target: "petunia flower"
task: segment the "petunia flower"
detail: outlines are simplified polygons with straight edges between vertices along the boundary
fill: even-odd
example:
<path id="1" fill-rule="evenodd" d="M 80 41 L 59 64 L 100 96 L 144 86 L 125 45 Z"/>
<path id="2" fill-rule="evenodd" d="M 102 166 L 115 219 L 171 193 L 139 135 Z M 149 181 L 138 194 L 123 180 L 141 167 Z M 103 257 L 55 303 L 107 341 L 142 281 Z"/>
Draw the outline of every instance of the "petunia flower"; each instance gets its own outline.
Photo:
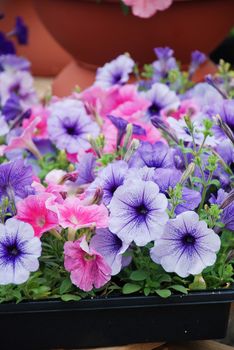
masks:
<path id="1" fill-rule="evenodd" d="M 112 269 L 111 275 L 115 275 L 119 273 L 122 268 L 123 264 L 123 253 L 128 249 L 129 245 L 125 243 L 114 234 L 107 228 L 105 229 L 97 229 L 95 234 L 92 238 L 90 242 L 90 247 L 102 255 L 107 263 Z"/>
<path id="2" fill-rule="evenodd" d="M 4 163 L 0 165 L 0 198 L 7 196 L 8 197 L 13 200 L 18 198 L 24 198 L 30 194 L 32 194 L 34 191 L 31 185 L 33 181 L 33 175 L 31 166 L 26 166 L 23 160 L 15 160 L 8 163 Z"/>
<path id="3" fill-rule="evenodd" d="M 0 32 L 0 56 L 2 55 L 15 54 L 15 48 L 13 43 L 7 38 L 3 32 Z"/>
<path id="4" fill-rule="evenodd" d="M 36 195 L 31 195 L 17 203 L 17 218 L 22 221 L 29 223 L 33 228 L 36 236 L 41 237 L 43 233 L 50 230 L 55 228 L 58 224 L 58 218 L 56 213 L 47 208 L 46 204 L 47 200 L 52 196 L 48 193 L 41 193 Z"/>
<path id="5" fill-rule="evenodd" d="M 132 7 L 132 11 L 134 15 L 143 18 L 148 18 L 152 16 L 158 11 L 162 11 L 166 9 L 171 5 L 173 0 L 123 0 L 123 2 L 127 5 Z"/>
<path id="6" fill-rule="evenodd" d="M 114 85 L 121 85 L 127 82 L 129 78 L 130 73 L 132 73 L 135 63 L 128 55 L 124 54 L 119 56 L 115 59 L 110 62 L 106 63 L 103 67 L 99 68 L 98 68 L 96 76 L 95 84 L 96 86 L 100 86 L 104 88 L 106 88 L 110 87 Z"/>
<path id="7" fill-rule="evenodd" d="M 28 224 L 15 219 L 16 218 L 11 218 L 6 221 L 5 225 L 0 224 L 0 285 L 15 284 L 20 284 L 25 282 L 28 280 L 30 273 L 36 271 L 39 267 L 38 259 L 41 254 L 41 243 L 39 239 L 34 236 L 34 232 L 32 226 Z"/>
<path id="8" fill-rule="evenodd" d="M 152 65 L 154 70 L 153 81 L 156 82 L 160 82 L 161 79 L 166 79 L 170 70 L 177 70 L 179 69 L 178 65 L 174 56 L 174 52 L 171 48 L 167 47 L 158 47 L 154 49 L 154 51 L 158 59 L 158 60 L 154 61 Z"/>
<path id="9" fill-rule="evenodd" d="M 7 54 L 3 55 L 0 55 L 0 71 L 8 70 L 15 71 L 21 70 L 23 71 L 27 71 L 30 69 L 31 63 L 26 59 L 22 57 L 19 57 L 13 54 Z"/>
<path id="10" fill-rule="evenodd" d="M 44 108 L 40 106 L 33 106 L 32 110 L 31 108 L 31 113 L 30 117 L 23 120 L 23 128 L 27 128 L 38 116 L 40 119 L 40 120 L 37 124 L 33 132 L 33 138 L 38 139 L 48 139 L 48 132 L 47 127 L 48 115 L 49 115 L 48 111 Z"/>
<path id="11" fill-rule="evenodd" d="M 156 115 L 160 115 L 161 110 L 165 110 L 166 111 L 172 109 L 172 110 L 177 109 L 180 103 L 180 101 L 175 92 L 171 90 L 170 89 L 166 84 L 160 83 L 154 83 L 151 88 L 151 89 L 146 92 L 142 93 L 143 96 L 149 101 L 150 101 L 150 105 L 148 108 L 148 114 L 150 118 Z"/>
<path id="12" fill-rule="evenodd" d="M 199 274 L 208 266 L 212 266 L 216 260 L 216 252 L 218 252 L 220 248 L 220 237 L 211 229 L 207 228 L 207 225 L 205 221 L 199 221 L 199 216 L 194 212 L 188 211 L 179 215 L 174 219 L 170 219 L 165 226 L 164 229 L 163 235 L 155 239 L 155 245 L 151 250 L 151 256 L 152 260 L 163 267 L 165 271 L 177 273 L 180 277 L 188 277 L 190 274 L 195 275 Z"/>
<path id="13" fill-rule="evenodd" d="M 17 40 L 20 45 L 26 45 L 28 42 L 28 28 L 24 22 L 23 18 L 19 16 L 17 16 L 16 19 L 15 27 L 11 34 L 16 36 Z"/>
<path id="14" fill-rule="evenodd" d="M 124 242 L 128 244 L 134 241 L 139 246 L 143 246 L 152 241 L 162 234 L 164 226 L 168 219 L 168 216 L 166 210 L 168 203 L 167 199 L 164 194 L 159 193 L 159 187 L 151 181 L 135 180 L 137 181 L 127 181 L 115 191 L 112 199 L 109 205 L 110 213 L 110 220 L 109 227 L 110 231 L 114 233 Z"/>
<path id="15" fill-rule="evenodd" d="M 62 204 L 57 206 L 59 220 L 59 224 L 64 228 L 70 227 L 76 230 L 82 228 L 89 227 L 104 228 L 108 226 L 108 210 L 103 204 L 99 205 L 93 204 L 94 205 L 85 206 L 78 198 L 74 197 L 68 197 Z"/>
<path id="16" fill-rule="evenodd" d="M 87 292 L 94 288 L 92 287 L 99 288 L 106 284 L 110 280 L 111 276 L 111 268 L 104 259 L 102 255 L 94 250 L 94 249 L 88 246 L 85 236 L 83 238 L 73 242 L 69 241 L 65 243 L 64 248 L 64 263 L 65 269 L 71 273 L 71 282 L 81 289 Z"/>
<path id="17" fill-rule="evenodd" d="M 87 150 L 91 147 L 87 139 L 90 134 L 94 137 L 98 136 L 99 131 L 99 127 L 95 122 L 91 120 L 89 115 L 85 112 L 84 106 L 81 102 L 70 98 L 66 98 L 66 99 L 56 102 L 50 105 L 49 109 L 50 115 L 48 119 L 48 130 L 49 136 L 53 143 L 61 150 L 65 150 L 69 153 L 77 153 L 81 149 Z"/>
<path id="18" fill-rule="evenodd" d="M 2 113 L 4 116 L 5 120 L 9 122 L 10 121 L 15 119 L 23 112 L 22 108 L 20 104 L 20 100 L 18 96 L 14 93 L 12 93 L 8 99 L 7 99 L 5 104 L 4 104 L 2 109 Z"/>
<path id="19" fill-rule="evenodd" d="M 25 149 L 29 150 L 32 154 L 36 156 L 36 158 L 41 158 L 41 155 L 38 149 L 32 139 L 34 131 L 41 119 L 40 117 L 36 117 L 36 118 L 32 120 L 30 124 L 25 128 L 20 136 L 11 138 L 8 145 L 5 149 L 6 153 L 7 152 L 18 149 Z"/>

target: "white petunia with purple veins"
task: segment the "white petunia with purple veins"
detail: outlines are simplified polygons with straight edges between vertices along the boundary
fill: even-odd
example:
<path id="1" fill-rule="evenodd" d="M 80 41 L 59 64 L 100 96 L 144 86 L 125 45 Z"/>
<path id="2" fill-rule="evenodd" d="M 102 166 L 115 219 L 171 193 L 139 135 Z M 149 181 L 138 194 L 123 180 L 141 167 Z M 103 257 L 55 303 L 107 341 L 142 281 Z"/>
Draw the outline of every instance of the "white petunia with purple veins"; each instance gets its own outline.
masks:
<path id="1" fill-rule="evenodd" d="M 109 205 L 110 213 L 109 229 L 119 237 L 123 241 L 127 244 L 129 244 L 134 241 L 138 246 L 143 246 L 161 236 L 163 230 L 168 218 L 166 211 L 168 203 L 166 196 L 163 194 L 159 193 L 159 187 L 151 181 L 135 180 L 137 181 L 127 181 L 116 190 Z"/>
<path id="2" fill-rule="evenodd" d="M 107 227 L 103 229 L 97 229 L 95 234 L 92 238 L 90 242 L 90 247 L 102 255 L 107 263 L 112 269 L 112 275 L 115 275 L 119 273 L 123 266 L 123 253 L 128 249 L 129 245 L 125 243 L 116 235 L 111 232 Z"/>
<path id="3" fill-rule="evenodd" d="M 80 101 L 69 98 L 53 103 L 49 108 L 50 114 L 48 121 L 48 130 L 49 136 L 53 143 L 61 150 L 65 150 L 70 153 L 77 153 L 81 149 L 86 150 L 91 147 L 87 139 L 88 135 L 92 135 L 93 138 L 97 137 L 99 132 L 99 128 L 96 122 L 92 121 L 90 117 L 86 112 L 83 105 Z"/>
<path id="4" fill-rule="evenodd" d="M 128 55 L 124 54 L 119 56 L 115 59 L 110 62 L 106 63 L 103 67 L 99 68 L 98 67 L 96 78 L 95 85 L 100 86 L 104 88 L 108 88 L 114 85 L 121 85 L 127 82 L 129 78 L 129 75 L 132 73 L 135 63 Z"/>
<path id="5" fill-rule="evenodd" d="M 216 260 L 216 254 L 219 250 L 221 244 L 219 236 L 211 229 L 207 228 L 207 225 L 205 221 L 199 221 L 199 216 L 194 212 L 188 211 L 179 215 L 174 219 L 170 219 L 165 226 L 164 231 L 162 236 L 155 240 L 155 244 L 151 251 L 151 257 L 154 262 L 161 265 L 168 272 L 175 272 L 182 278 L 189 276 L 190 274 L 195 275 L 199 274 L 208 266 L 212 266 Z"/>
<path id="6" fill-rule="evenodd" d="M 15 284 L 20 284 L 25 282 L 28 280 L 30 273 L 36 271 L 39 267 L 38 259 L 41 254 L 41 243 L 38 237 L 34 237 L 34 231 L 31 225 L 27 223 L 18 220 L 14 218 L 11 218 L 6 221 L 5 225 L 0 224 L 0 285 Z"/>

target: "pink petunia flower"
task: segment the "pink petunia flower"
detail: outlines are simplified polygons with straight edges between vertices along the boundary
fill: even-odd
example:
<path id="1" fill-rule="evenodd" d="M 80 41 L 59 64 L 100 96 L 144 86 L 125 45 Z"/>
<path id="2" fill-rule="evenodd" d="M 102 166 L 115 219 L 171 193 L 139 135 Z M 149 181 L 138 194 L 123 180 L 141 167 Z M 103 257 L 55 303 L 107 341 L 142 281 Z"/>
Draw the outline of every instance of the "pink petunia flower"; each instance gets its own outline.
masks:
<path id="1" fill-rule="evenodd" d="M 132 7 L 132 11 L 134 15 L 143 18 L 148 18 L 154 15 L 158 10 L 161 11 L 166 9 L 172 4 L 173 0 L 123 0 L 123 2 L 127 5 Z"/>
<path id="2" fill-rule="evenodd" d="M 85 236 L 83 238 L 73 242 L 69 241 L 65 243 L 64 248 L 64 263 L 65 269 L 71 273 L 71 282 L 81 289 L 85 291 L 89 291 L 94 288 L 92 287 L 99 288 L 106 284 L 110 280 L 111 276 L 111 267 L 107 264 L 102 255 L 98 253 L 93 249 L 88 246 Z"/>
<path id="3" fill-rule="evenodd" d="M 29 223 L 33 227 L 35 235 L 39 237 L 45 232 L 55 228 L 58 224 L 58 218 L 56 212 L 52 211 L 47 208 L 46 203 L 50 198 L 52 194 L 46 193 L 41 193 L 37 195 L 31 195 L 21 201 L 17 202 L 17 218 L 22 221 Z"/>
<path id="4" fill-rule="evenodd" d="M 177 110 L 162 110 L 161 113 L 162 116 L 166 121 L 167 117 L 171 117 L 177 120 L 181 119 L 186 115 L 190 115 L 190 117 L 194 117 L 199 111 L 199 107 L 197 103 L 195 101 L 191 100 L 183 100 L 185 101 L 181 101 L 180 105 Z"/>
<path id="5" fill-rule="evenodd" d="M 7 147 L 6 147 L 4 151 L 6 152 L 11 151 L 17 149 L 27 149 L 32 153 L 38 158 L 41 158 L 41 155 L 39 151 L 34 143 L 32 139 L 34 131 L 41 119 L 40 117 L 36 117 L 35 119 L 31 121 L 28 125 L 23 131 L 21 135 L 17 137 L 12 137 Z"/>
<path id="6" fill-rule="evenodd" d="M 85 206 L 78 198 L 74 197 L 68 197 L 63 203 L 63 205 L 57 206 L 58 210 L 59 224 L 64 228 L 70 227 L 76 230 L 77 229 L 81 228 L 94 226 L 97 228 L 104 228 L 108 226 L 108 210 L 103 204 L 99 205 L 95 205 Z"/>
<path id="7" fill-rule="evenodd" d="M 33 131 L 33 137 L 37 139 L 44 139 L 48 138 L 47 123 L 48 115 L 48 111 L 44 108 L 40 106 L 37 106 L 32 108 L 32 113 L 29 119 L 24 119 L 23 122 L 23 128 L 27 128 L 30 124 L 33 121 L 38 117 L 40 117 L 40 121 L 37 123 L 36 127 Z"/>

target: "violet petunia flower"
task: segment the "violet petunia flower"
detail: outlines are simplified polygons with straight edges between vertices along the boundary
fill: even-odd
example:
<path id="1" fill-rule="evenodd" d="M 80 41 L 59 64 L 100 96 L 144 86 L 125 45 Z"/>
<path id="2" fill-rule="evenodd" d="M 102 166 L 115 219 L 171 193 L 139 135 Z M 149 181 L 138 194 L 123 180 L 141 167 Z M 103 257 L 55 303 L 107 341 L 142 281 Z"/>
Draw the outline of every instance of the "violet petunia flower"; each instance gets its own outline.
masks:
<path id="1" fill-rule="evenodd" d="M 234 201 L 231 201 L 223 210 L 220 217 L 220 221 L 224 224 L 224 228 L 229 230 L 234 231 L 234 214 L 233 216 L 234 210 Z M 227 198 L 229 194 L 222 189 L 219 189 L 217 194 L 217 198 L 216 199 L 214 195 L 211 196 L 210 200 L 209 200 L 211 204 L 216 204 L 220 206 L 224 203 Z"/>
<path id="2" fill-rule="evenodd" d="M 96 160 L 95 156 L 91 153 L 85 153 L 80 159 L 78 164 L 76 167 L 76 168 L 78 175 L 77 179 L 75 182 L 78 186 L 91 183 L 92 182 L 95 180 L 95 176 L 94 172 L 96 165 Z"/>
<path id="3" fill-rule="evenodd" d="M 152 144 L 148 142 L 141 142 L 141 143 L 136 152 L 134 153 L 129 162 L 129 167 L 141 168 L 142 167 L 146 166 L 151 168 L 169 168 L 174 167 L 173 156 L 171 150 L 168 145 L 165 144 L 159 141 L 154 144 Z"/>
<path id="4" fill-rule="evenodd" d="M 6 121 L 10 121 L 13 120 L 21 114 L 23 110 L 20 104 L 20 100 L 18 96 L 14 93 L 12 93 L 8 99 L 6 101 L 2 109 L 2 113 L 4 116 Z"/>
<path id="5" fill-rule="evenodd" d="M 125 161 L 121 160 L 108 164 L 105 168 L 101 170 L 95 180 L 91 185 L 88 190 L 90 191 L 94 190 L 95 191 L 99 187 L 102 191 L 103 195 L 102 199 L 104 204 L 107 205 L 109 204 L 117 188 L 123 184 L 126 175 L 128 170 L 128 165 Z"/>
<path id="6" fill-rule="evenodd" d="M 133 60 L 127 55 L 124 54 L 119 56 L 115 59 L 108 63 L 107 63 L 102 67 L 97 70 L 95 85 L 100 86 L 104 88 L 108 88 L 114 85 L 121 85 L 125 83 L 129 80 L 129 76 L 132 72 L 135 64 Z"/>
<path id="7" fill-rule="evenodd" d="M 31 63 L 26 59 L 22 57 L 19 57 L 13 54 L 9 54 L 5 55 L 0 55 L 0 71 L 11 70 L 16 71 L 20 70 L 24 71 L 28 71 L 30 69 Z"/>
<path id="8" fill-rule="evenodd" d="M 171 187 L 173 189 L 179 182 L 182 176 L 182 172 L 176 169 L 167 169 L 159 168 L 155 170 L 154 177 L 154 182 L 159 186 L 160 192 L 161 192 L 168 196 L 168 191 Z M 182 202 L 175 207 L 175 214 L 179 214 L 185 211 L 192 210 L 193 210 L 198 207 L 201 201 L 201 196 L 200 192 L 197 191 L 186 187 L 187 186 L 183 186 L 182 189 L 182 199 L 181 197 Z"/>
<path id="9" fill-rule="evenodd" d="M 122 268 L 123 253 L 126 251 L 129 245 L 125 243 L 116 235 L 111 232 L 107 227 L 103 229 L 97 229 L 95 234 L 92 238 L 90 242 L 90 247 L 102 255 L 109 266 L 111 267 L 112 271 L 111 275 L 115 275 L 119 273 Z"/>
<path id="10" fill-rule="evenodd" d="M 207 56 L 203 53 L 198 50 L 196 50 L 192 52 L 191 57 L 191 62 L 189 68 L 189 75 L 190 77 L 196 72 L 197 68 L 207 60 Z"/>
<path id="11" fill-rule="evenodd" d="M 175 58 L 174 57 L 174 52 L 171 48 L 167 47 L 159 47 L 154 49 L 154 51 L 158 59 L 159 60 L 154 61 L 153 64 L 154 74 L 153 79 L 156 83 L 157 80 L 158 82 L 162 79 L 167 78 L 168 74 L 170 70 L 178 70 L 178 65 Z"/>
<path id="12" fill-rule="evenodd" d="M 24 22 L 23 18 L 19 16 L 17 16 L 16 19 L 15 27 L 12 32 L 11 34 L 16 36 L 17 40 L 20 45 L 26 45 L 28 42 L 28 28 Z"/>
<path id="13" fill-rule="evenodd" d="M 159 187 L 151 181 L 135 180 L 137 181 L 127 181 L 116 190 L 109 205 L 110 213 L 109 229 L 118 236 L 121 240 L 127 244 L 129 244 L 134 241 L 138 246 L 143 246 L 154 240 L 162 234 L 164 226 L 168 219 L 168 216 L 166 210 L 168 203 L 167 199 L 164 194 L 159 193 Z"/>
<path id="14" fill-rule="evenodd" d="M 19 97 L 21 105 L 23 109 L 29 108 L 33 105 L 35 105 L 38 101 L 35 91 L 34 86 L 34 82 L 32 77 L 29 72 L 25 71 L 20 71 L 8 70 L 0 73 L 0 89 L 1 103 L 3 106 L 13 93 Z"/>
<path id="15" fill-rule="evenodd" d="M 48 119 L 48 130 L 49 136 L 54 144 L 61 150 L 65 150 L 70 153 L 77 153 L 81 149 L 86 150 L 90 148 L 90 144 L 87 139 L 89 135 L 95 138 L 99 132 L 99 128 L 96 122 L 92 121 L 90 117 L 86 112 L 82 103 L 81 102 L 70 98 L 65 99 L 54 103 L 49 107 L 50 115 Z"/>
<path id="16" fill-rule="evenodd" d="M 207 225 L 205 221 L 199 221 L 199 215 L 192 211 L 188 211 L 179 215 L 174 219 L 170 219 L 165 226 L 163 235 L 155 240 L 155 244 L 151 251 L 151 257 L 154 262 L 161 265 L 168 272 L 175 272 L 182 278 L 189 276 L 190 274 L 195 275 L 199 274 L 208 266 L 212 266 L 216 260 L 216 254 L 219 250 L 221 244 L 219 236 L 211 229 L 207 228 Z"/>
<path id="17" fill-rule="evenodd" d="M 15 284 L 20 284 L 27 281 L 31 272 L 38 270 L 39 266 L 38 258 L 41 256 L 41 243 L 39 238 L 35 237 L 32 226 L 28 224 L 15 219 L 16 218 L 11 218 L 6 221 L 5 225 L 0 224 L 0 285 Z"/>
<path id="18" fill-rule="evenodd" d="M 166 111 L 171 110 L 175 110 L 179 107 L 180 101 L 178 97 L 174 91 L 170 90 L 168 86 L 166 84 L 158 83 L 154 83 L 151 88 L 151 89 L 146 92 L 142 93 L 145 98 L 150 101 L 151 104 L 148 109 L 148 115 L 151 119 L 151 117 L 160 115 L 161 110 L 165 110 Z"/>
<path id="19" fill-rule="evenodd" d="M 15 48 L 12 42 L 8 39 L 7 38 L 3 32 L 0 32 L 0 56 L 3 55 L 11 54 L 15 54 Z"/>
<path id="20" fill-rule="evenodd" d="M 24 198 L 30 194 L 35 193 L 31 185 L 33 181 L 33 175 L 31 166 L 25 166 L 23 160 L 16 160 L 8 163 L 4 163 L 0 165 L 0 198 L 4 197 L 8 197 L 13 201 L 15 197 Z"/>

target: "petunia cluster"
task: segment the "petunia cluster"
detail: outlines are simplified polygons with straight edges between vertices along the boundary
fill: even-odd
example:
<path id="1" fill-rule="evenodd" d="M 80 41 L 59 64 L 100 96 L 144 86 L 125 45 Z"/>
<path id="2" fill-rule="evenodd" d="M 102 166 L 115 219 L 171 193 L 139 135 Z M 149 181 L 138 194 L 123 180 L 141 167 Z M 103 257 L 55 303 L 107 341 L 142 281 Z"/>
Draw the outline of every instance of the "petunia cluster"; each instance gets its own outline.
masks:
<path id="1" fill-rule="evenodd" d="M 234 183 L 234 127 L 233 72 L 221 63 L 217 75 L 195 84 L 192 76 L 207 57 L 198 51 L 192 53 L 188 71 L 182 72 L 171 48 L 155 48 L 156 60 L 141 71 L 128 53 L 121 55 L 97 70 L 95 82 L 87 89 L 63 98 L 53 97 L 47 101 L 39 102 L 32 87 L 32 79 L 27 61 L 10 54 L 0 56 L 1 141 L 0 188 L 0 279 L 2 300 L 40 299 L 50 297 L 65 300 L 77 300 L 82 297 L 120 293 L 158 294 L 168 296 L 175 290 L 182 293 L 201 288 L 228 288 L 233 281 Z"/>

